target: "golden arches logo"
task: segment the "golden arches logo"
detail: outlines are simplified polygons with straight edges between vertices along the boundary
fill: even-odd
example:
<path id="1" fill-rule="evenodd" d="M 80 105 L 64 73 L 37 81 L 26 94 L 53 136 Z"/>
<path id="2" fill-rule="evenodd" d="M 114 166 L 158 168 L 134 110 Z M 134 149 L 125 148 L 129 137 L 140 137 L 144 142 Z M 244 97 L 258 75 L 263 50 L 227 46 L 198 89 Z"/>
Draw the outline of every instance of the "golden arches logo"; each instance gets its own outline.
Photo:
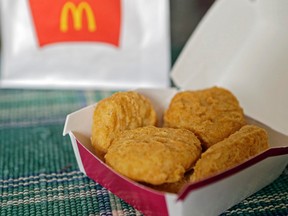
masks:
<path id="1" fill-rule="evenodd" d="M 69 11 L 71 12 L 71 16 L 73 21 L 73 26 L 75 30 L 80 31 L 82 28 L 83 22 L 82 24 L 82 19 L 84 15 L 84 11 L 85 12 L 87 19 L 87 23 L 88 31 L 91 32 L 95 32 L 96 30 L 96 23 L 95 19 L 94 14 L 90 6 L 87 2 L 82 2 L 77 5 L 77 6 L 72 2 L 66 2 L 62 8 L 60 20 L 60 31 L 63 32 L 67 32 L 69 28 L 68 25 Z"/>

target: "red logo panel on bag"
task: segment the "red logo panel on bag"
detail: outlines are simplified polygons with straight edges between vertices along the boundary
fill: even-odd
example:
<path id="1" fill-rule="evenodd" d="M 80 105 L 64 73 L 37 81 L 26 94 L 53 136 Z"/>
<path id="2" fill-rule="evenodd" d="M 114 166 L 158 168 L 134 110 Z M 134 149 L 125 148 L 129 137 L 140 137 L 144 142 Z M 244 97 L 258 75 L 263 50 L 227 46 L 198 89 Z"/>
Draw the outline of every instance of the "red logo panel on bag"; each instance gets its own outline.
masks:
<path id="1" fill-rule="evenodd" d="M 119 46 L 121 16 L 121 4 L 120 0 L 40 0 L 29 0 L 32 15 L 40 47 L 51 43 L 66 42 L 100 42 L 112 44 L 116 46 Z"/>

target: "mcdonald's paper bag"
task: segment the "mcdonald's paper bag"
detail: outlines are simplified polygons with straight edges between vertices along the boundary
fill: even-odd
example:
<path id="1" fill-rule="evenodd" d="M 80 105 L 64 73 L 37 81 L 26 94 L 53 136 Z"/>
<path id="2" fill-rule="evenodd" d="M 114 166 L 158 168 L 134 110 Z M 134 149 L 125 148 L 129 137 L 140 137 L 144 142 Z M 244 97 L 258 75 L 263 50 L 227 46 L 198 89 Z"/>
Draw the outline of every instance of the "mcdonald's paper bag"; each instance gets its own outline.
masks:
<path id="1" fill-rule="evenodd" d="M 169 31 L 169 5 L 167 0 L 104 0 L 1 0 L 2 50 L 2 60 L 0 82 L 1 87 L 37 87 L 90 88 L 108 88 L 112 89 L 142 87 L 166 87 L 169 83 L 168 72 L 170 68 Z"/>

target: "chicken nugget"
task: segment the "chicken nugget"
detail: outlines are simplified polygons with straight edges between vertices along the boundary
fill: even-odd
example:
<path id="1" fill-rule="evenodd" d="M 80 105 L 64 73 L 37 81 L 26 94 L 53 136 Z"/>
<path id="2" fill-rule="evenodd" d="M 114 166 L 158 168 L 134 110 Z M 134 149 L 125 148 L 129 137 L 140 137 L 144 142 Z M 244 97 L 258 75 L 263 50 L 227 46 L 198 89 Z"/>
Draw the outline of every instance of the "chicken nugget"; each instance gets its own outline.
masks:
<path id="1" fill-rule="evenodd" d="M 112 95 L 112 96 L 102 100 L 98 103 L 94 111 L 93 120 L 91 141 L 96 153 L 100 158 L 104 156 L 108 148 L 116 135 L 120 132 L 128 129 L 132 129 L 145 126 L 152 125 L 156 125 L 157 121 L 156 113 L 149 99 L 138 93 L 133 91 L 129 91 L 127 92 L 119 92 Z"/>
<path id="2" fill-rule="evenodd" d="M 195 91 L 185 91 L 177 93 L 172 99 L 168 108 L 164 114 L 164 127 L 185 128 L 192 131 L 200 140 L 204 148 L 205 149 L 222 140 L 241 128 L 245 123 L 245 119 L 243 111 L 236 97 L 229 91 L 223 88 L 216 87 Z"/>
<path id="3" fill-rule="evenodd" d="M 185 129 L 159 128 L 152 126 L 145 127 L 139 128 L 132 130 L 128 130 L 124 131 L 114 139 L 105 156 L 105 161 L 108 165 L 121 174 L 133 180 L 154 185 L 158 185 L 166 183 L 176 182 L 183 178 L 185 172 L 191 168 L 199 158 L 201 153 L 201 144 L 197 137 L 190 131 Z"/>
<path id="4" fill-rule="evenodd" d="M 175 193 L 175 194 L 179 193 L 182 188 L 187 184 L 190 183 L 190 179 L 193 172 L 191 169 L 190 171 L 189 171 L 185 173 L 183 179 L 182 177 L 179 181 L 172 183 L 166 183 L 159 185 L 154 185 L 144 184 L 147 186 L 155 190 L 161 191 L 164 192 Z"/>
<path id="5" fill-rule="evenodd" d="M 253 125 L 245 125 L 241 129 L 222 141 L 216 144 L 209 148 L 206 152 L 202 154 L 200 159 L 197 162 L 194 168 L 194 172 L 191 178 L 191 181 L 197 181 L 209 177 L 233 167 L 250 158 L 255 155 L 260 153 L 269 148 L 267 132 L 263 129 Z"/>

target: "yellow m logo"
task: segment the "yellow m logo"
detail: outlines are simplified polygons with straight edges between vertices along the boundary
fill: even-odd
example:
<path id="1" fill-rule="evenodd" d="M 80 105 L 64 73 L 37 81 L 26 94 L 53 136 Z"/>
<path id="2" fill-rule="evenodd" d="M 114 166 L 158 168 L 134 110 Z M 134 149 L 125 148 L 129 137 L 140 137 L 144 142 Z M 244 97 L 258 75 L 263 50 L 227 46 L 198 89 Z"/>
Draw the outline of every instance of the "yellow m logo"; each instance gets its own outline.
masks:
<path id="1" fill-rule="evenodd" d="M 88 30 L 88 31 L 93 32 L 97 31 L 96 30 L 96 24 L 94 14 L 90 6 L 87 2 L 82 2 L 78 4 L 78 6 L 77 7 L 74 3 L 67 1 L 64 5 L 62 9 L 60 20 L 60 31 L 63 32 L 67 32 L 68 30 L 68 21 L 69 11 L 70 11 L 72 16 L 74 29 L 78 31 L 82 29 L 82 20 L 84 12 L 85 12 L 87 18 Z"/>

